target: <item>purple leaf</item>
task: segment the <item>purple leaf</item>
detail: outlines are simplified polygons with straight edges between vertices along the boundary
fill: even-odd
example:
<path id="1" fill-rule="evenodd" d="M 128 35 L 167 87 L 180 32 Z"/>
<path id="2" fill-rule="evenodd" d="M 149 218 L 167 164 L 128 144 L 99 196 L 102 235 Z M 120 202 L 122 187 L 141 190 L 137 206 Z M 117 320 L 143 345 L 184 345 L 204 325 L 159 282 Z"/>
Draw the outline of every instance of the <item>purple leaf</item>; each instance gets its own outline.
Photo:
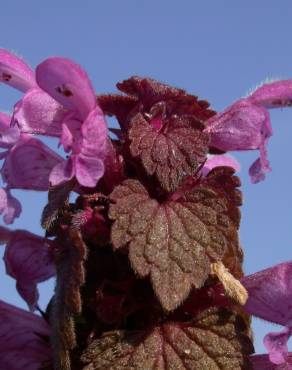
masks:
<path id="1" fill-rule="evenodd" d="M 192 287 L 200 288 L 206 280 L 210 270 L 210 262 L 222 259 L 228 250 L 235 250 L 239 248 L 238 244 L 237 229 L 239 221 L 239 212 L 237 208 L 239 199 L 234 203 L 220 190 L 221 172 L 214 169 L 206 179 L 189 190 L 182 193 L 176 201 L 170 200 L 161 203 L 150 197 L 143 185 L 136 180 L 126 180 L 111 193 L 111 199 L 115 204 L 111 205 L 109 215 L 115 222 L 112 228 L 112 243 L 115 248 L 120 248 L 129 245 L 129 256 L 131 264 L 135 271 L 141 277 L 150 276 L 153 287 L 158 298 L 165 310 L 170 311 L 174 309 L 184 301 Z M 221 168 L 224 173 L 224 185 L 231 198 L 237 184 L 228 171 Z"/>
<path id="2" fill-rule="evenodd" d="M 129 138 L 131 142 L 130 149 L 132 155 L 141 159 L 142 164 L 149 175 L 155 174 L 162 187 L 168 192 L 175 190 L 185 176 L 194 174 L 200 165 L 205 160 L 208 150 L 209 139 L 207 134 L 203 133 L 201 128 L 190 125 L 188 119 L 173 118 L 168 121 L 164 129 L 158 129 L 145 119 L 141 114 L 137 114 L 131 121 L 131 127 L 129 131 Z"/>
<path id="3" fill-rule="evenodd" d="M 109 370 L 130 369 L 134 370 L 145 369 L 169 370 L 173 369 L 180 370 L 212 370 L 235 370 L 250 369 L 248 354 L 253 353 L 253 347 L 247 335 L 246 326 L 241 317 L 234 312 L 216 308 L 212 308 L 202 312 L 196 316 L 192 322 L 165 322 L 144 332 L 139 331 L 133 332 L 112 331 L 104 334 L 89 345 L 82 356 L 82 361 L 88 365 L 83 370 L 93 369 L 98 370 Z"/>

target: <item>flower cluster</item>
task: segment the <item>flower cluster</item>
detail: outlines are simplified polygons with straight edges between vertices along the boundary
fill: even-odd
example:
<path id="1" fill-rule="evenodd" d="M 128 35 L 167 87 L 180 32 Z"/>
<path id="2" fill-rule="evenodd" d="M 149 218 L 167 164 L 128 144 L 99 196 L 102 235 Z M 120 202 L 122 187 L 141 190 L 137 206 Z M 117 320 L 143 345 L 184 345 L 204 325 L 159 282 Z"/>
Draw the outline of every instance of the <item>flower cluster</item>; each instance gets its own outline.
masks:
<path id="1" fill-rule="evenodd" d="M 148 78 L 133 77 L 116 85 L 121 93 L 96 96 L 88 76 L 80 66 L 68 59 L 56 57 L 47 59 L 33 70 L 19 58 L 0 48 L 0 81 L 23 92 L 22 98 L 14 105 L 12 115 L 0 113 L 1 174 L 4 186 L 0 191 L 0 211 L 6 224 L 11 224 L 21 213 L 21 204 L 10 192 L 14 189 L 48 191 L 48 203 L 43 212 L 42 224 L 47 234 L 43 238 L 23 230 L 11 230 L 0 226 L 0 240 L 5 246 L 4 260 L 7 274 L 16 280 L 17 291 L 27 304 L 31 312 L 23 311 L 0 300 L 0 368 L 14 370 L 58 369 L 62 370 L 77 369 L 176 369 L 253 370 L 292 369 L 292 354 L 288 352 L 287 342 L 292 334 L 292 262 L 287 262 L 245 277 L 242 269 L 243 255 L 238 236 L 241 203 L 240 180 L 235 174 L 239 169 L 239 164 L 224 152 L 240 150 L 259 150 L 260 156 L 250 167 L 251 182 L 263 180 L 270 167 L 267 158 L 267 142 L 272 133 L 268 109 L 290 106 L 292 102 L 292 81 L 278 81 L 265 84 L 221 113 L 214 112 L 207 102 L 178 89 Z M 253 355 L 249 314 L 285 326 L 280 333 L 267 333 L 264 341 L 268 354 Z M 56 275 L 56 288 L 45 312 L 39 309 L 37 284 Z M 47 145 L 44 137 L 56 138 L 66 154 L 63 158 Z M 105 116 L 115 116 L 120 128 L 108 128 Z M 70 202 L 70 192 L 78 193 L 76 202 Z"/>

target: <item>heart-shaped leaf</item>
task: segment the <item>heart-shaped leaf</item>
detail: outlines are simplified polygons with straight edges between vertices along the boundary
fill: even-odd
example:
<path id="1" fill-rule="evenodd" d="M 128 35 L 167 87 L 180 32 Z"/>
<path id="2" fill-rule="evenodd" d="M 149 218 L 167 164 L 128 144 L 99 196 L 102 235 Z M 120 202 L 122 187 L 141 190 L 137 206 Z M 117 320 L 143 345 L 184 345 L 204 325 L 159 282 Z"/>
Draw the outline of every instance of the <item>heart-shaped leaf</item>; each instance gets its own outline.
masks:
<path id="1" fill-rule="evenodd" d="M 82 361 L 87 364 L 83 370 L 119 370 L 123 369 L 132 370 L 240 370 L 248 370 L 252 368 L 248 358 L 249 354 L 253 352 L 253 347 L 247 335 L 246 326 L 242 318 L 234 312 L 214 307 L 201 312 L 192 322 L 183 323 L 173 322 L 167 322 L 146 332 L 124 332 L 118 331 L 106 333 L 100 338 L 92 342 L 82 356 Z"/>
<path id="2" fill-rule="evenodd" d="M 233 171 L 225 168 L 225 181 L 226 191 L 230 188 L 228 193 L 220 189 L 220 180 L 223 176 L 221 172 L 214 170 L 203 180 L 188 190 L 176 196 L 177 200 L 170 200 L 160 203 L 155 199 L 151 198 L 142 184 L 136 180 L 126 180 L 111 193 L 111 200 L 115 203 L 110 206 L 110 218 L 115 220 L 111 234 L 113 246 L 117 249 L 129 245 L 129 257 L 133 268 L 138 275 L 142 277 L 149 275 L 155 292 L 164 309 L 170 311 L 174 309 L 186 299 L 192 287 L 199 288 L 205 283 L 210 271 L 210 263 L 222 259 L 229 250 L 239 250 L 237 231 L 239 223 L 239 212 L 237 207 L 240 199 L 234 204 L 236 191 L 230 191 L 232 182 L 234 187 L 238 184 L 232 175 Z"/>

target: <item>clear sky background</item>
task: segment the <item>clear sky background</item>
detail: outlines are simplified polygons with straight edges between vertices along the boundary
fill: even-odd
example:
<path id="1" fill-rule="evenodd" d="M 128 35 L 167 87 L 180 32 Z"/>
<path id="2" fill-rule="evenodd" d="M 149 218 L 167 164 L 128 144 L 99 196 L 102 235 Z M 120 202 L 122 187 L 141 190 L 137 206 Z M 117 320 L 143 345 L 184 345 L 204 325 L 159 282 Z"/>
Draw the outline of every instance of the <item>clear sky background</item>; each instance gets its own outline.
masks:
<path id="1" fill-rule="evenodd" d="M 78 62 L 86 69 L 98 93 L 115 91 L 115 83 L 132 75 L 149 76 L 182 88 L 211 102 L 214 109 L 221 110 L 267 78 L 292 78 L 292 0 L 273 1 L 269 0 L 245 1 L 223 0 L 204 1 L 188 0 L 102 0 L 64 1 L 10 0 L 1 3 L 0 18 L 0 46 L 15 51 L 34 67 L 46 57 L 55 55 L 68 57 Z M 244 205 L 242 209 L 241 242 L 245 252 L 245 272 L 251 273 L 284 261 L 291 259 L 292 235 L 291 149 L 292 131 L 292 109 L 272 111 L 272 122 L 274 133 L 269 146 L 269 155 L 273 171 L 262 184 L 252 185 L 247 175 L 248 167 L 257 156 L 256 152 L 235 154 L 242 166 L 240 174 L 244 196 Z M 42 233 L 39 224 L 41 210 L 46 201 L 46 194 L 29 192 L 14 191 L 14 195 L 21 198 L 24 210 L 21 218 L 14 223 L 13 228 L 24 228 L 36 233 Z M 4 263 L 0 261 L 1 286 L 0 298 L 24 308 L 25 304 L 16 294 L 14 280 L 4 276 Z M 11 111 L 12 105 L 20 95 L 11 88 L 0 85 L 0 110 Z M 276 327 L 254 319 L 255 342 L 258 352 L 264 352 L 262 339 L 266 332 Z M 41 286 L 41 304 L 43 308 L 53 292 L 53 280 Z"/>

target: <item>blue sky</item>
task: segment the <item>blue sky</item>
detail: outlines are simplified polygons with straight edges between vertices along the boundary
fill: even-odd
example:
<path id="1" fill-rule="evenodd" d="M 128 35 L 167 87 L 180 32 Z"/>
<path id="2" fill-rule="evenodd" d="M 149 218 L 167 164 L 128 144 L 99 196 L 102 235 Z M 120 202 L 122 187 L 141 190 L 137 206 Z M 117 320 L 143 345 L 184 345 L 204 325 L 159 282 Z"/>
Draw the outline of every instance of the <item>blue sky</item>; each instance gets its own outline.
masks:
<path id="1" fill-rule="evenodd" d="M 185 89 L 211 102 L 214 109 L 221 110 L 267 78 L 292 78 L 292 3 L 288 0 L 278 2 L 269 0 L 243 1 L 147 0 L 61 1 L 53 0 L 46 2 L 32 0 L 21 1 L 11 0 L 2 4 L 0 16 L 0 46 L 15 51 L 34 66 L 48 56 L 56 55 L 69 57 L 82 65 L 89 74 L 97 92 L 110 92 L 115 90 L 115 83 L 132 75 L 149 76 Z M 240 174 L 244 196 L 244 205 L 242 209 L 241 241 L 245 254 L 245 272 L 251 273 L 291 258 L 292 236 L 292 199 L 291 184 L 292 178 L 290 165 L 292 130 L 292 110 L 272 111 L 272 122 L 274 134 L 269 146 L 269 155 L 273 171 L 262 184 L 252 185 L 247 175 L 248 168 L 257 153 L 242 153 L 234 155 L 240 160 L 242 168 Z M 24 228 L 37 233 L 42 233 L 39 224 L 41 210 L 46 200 L 46 194 L 15 191 L 15 195 L 21 197 L 24 209 L 21 219 L 14 224 L 12 228 Z M 0 263 L 1 283 L 0 298 L 23 307 L 26 307 L 15 292 L 13 279 L 4 277 L 3 263 Z M 0 85 L 0 110 L 9 111 L 19 94 L 6 86 Z M 263 352 L 262 337 L 268 330 L 276 328 L 255 319 L 254 324 L 257 350 Z M 41 286 L 41 301 L 44 306 L 54 286 L 52 281 Z"/>

